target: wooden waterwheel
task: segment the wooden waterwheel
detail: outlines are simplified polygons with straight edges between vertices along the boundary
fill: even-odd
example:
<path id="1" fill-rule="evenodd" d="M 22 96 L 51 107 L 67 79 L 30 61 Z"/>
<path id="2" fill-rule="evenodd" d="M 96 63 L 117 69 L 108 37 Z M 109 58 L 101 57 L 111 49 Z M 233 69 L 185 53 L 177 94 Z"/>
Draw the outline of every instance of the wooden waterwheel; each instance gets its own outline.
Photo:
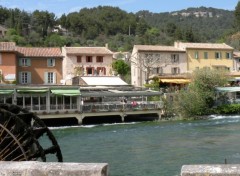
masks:
<path id="1" fill-rule="evenodd" d="M 57 141 L 52 133 L 42 120 L 37 116 L 33 113 L 16 105 L 8 104 L 0 104 L 0 161 L 34 161 L 36 160 L 46 162 L 51 154 L 51 159 L 60 162 L 64 161 L 63 160 L 61 151 Z M 39 140 L 44 140 L 45 144 L 43 146 Z"/>

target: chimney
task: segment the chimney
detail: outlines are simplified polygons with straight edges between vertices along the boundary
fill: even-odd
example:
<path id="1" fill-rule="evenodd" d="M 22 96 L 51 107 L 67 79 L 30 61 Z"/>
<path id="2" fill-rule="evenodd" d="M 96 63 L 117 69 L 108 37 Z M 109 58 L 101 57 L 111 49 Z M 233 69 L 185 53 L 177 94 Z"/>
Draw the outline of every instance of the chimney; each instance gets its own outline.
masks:
<path id="1" fill-rule="evenodd" d="M 108 50 L 108 43 L 106 43 L 105 46 Z"/>

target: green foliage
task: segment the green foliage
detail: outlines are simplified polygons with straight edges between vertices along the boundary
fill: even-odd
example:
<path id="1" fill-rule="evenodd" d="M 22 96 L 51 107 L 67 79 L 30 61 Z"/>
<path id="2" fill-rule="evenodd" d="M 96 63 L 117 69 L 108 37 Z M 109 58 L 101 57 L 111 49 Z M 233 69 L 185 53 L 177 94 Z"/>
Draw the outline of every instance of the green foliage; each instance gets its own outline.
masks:
<path id="1" fill-rule="evenodd" d="M 227 114 L 225 115 L 232 114 L 240 114 L 240 104 L 228 104 L 226 105 L 218 106 L 217 108 L 213 109 L 213 113 L 218 114 Z"/>
<path id="2" fill-rule="evenodd" d="M 122 76 L 124 76 L 130 72 L 130 67 L 125 61 L 121 60 L 117 60 L 113 62 L 112 65 L 112 66 L 114 70 L 115 71 Z"/>
<path id="3" fill-rule="evenodd" d="M 205 68 L 197 70 L 193 73 L 192 81 L 189 85 L 187 89 L 188 90 L 181 90 L 178 96 L 178 100 L 174 103 L 176 103 L 176 112 L 179 116 L 188 118 L 190 117 L 206 115 L 212 112 L 213 105 L 215 96 L 215 87 L 219 86 L 223 86 L 227 83 L 227 79 L 226 72 L 219 70 L 212 70 L 204 69 Z"/>
<path id="4" fill-rule="evenodd" d="M 64 44 L 68 46 L 104 46 L 107 42 L 111 51 L 131 51 L 134 44 L 149 45 L 172 45 L 174 41 L 179 40 L 189 42 L 215 42 L 220 39 L 224 42 L 228 42 L 239 48 L 238 39 L 232 41 L 227 36 L 227 32 L 232 30 L 233 24 L 236 28 L 239 24 L 238 5 L 236 8 L 235 14 L 231 11 L 203 7 L 197 8 L 192 8 L 172 13 L 153 13 L 146 11 L 140 11 L 134 14 L 125 12 L 117 7 L 104 6 L 100 6 L 93 8 L 84 8 L 77 12 L 73 12 L 68 14 L 63 14 L 60 18 L 56 18 L 55 14 L 45 11 L 36 10 L 31 13 L 23 11 L 19 9 L 8 9 L 0 6 L 0 23 L 9 29 L 10 28 L 15 30 L 15 34 L 11 32 L 7 37 L 0 40 L 7 41 L 16 41 L 18 45 L 37 46 L 61 46 Z M 67 30 L 67 33 L 59 32 L 58 35 L 52 35 L 52 31 L 54 26 L 59 24 Z M 197 17 L 192 14 L 195 12 L 209 12 L 210 15 L 203 17 Z M 193 13 L 188 16 L 181 15 L 181 13 Z M 234 15 L 236 19 L 234 24 Z"/>

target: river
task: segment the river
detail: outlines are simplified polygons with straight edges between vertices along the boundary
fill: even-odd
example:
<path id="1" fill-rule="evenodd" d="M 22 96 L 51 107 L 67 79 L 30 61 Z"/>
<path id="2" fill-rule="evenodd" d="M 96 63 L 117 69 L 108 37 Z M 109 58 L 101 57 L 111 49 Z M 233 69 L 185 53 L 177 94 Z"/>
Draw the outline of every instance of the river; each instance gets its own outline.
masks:
<path id="1" fill-rule="evenodd" d="M 229 164 L 240 164 L 240 116 L 212 116 L 210 120 L 190 121 L 177 121 L 155 122 L 140 122 L 134 123 L 112 124 L 94 125 L 56 128 L 51 128 L 60 145 L 63 154 L 64 162 L 83 162 L 86 163 L 91 162 L 109 163 L 109 168 L 110 176 L 175 176 L 180 175 L 182 165 L 189 164 L 224 164 L 225 158 Z"/>

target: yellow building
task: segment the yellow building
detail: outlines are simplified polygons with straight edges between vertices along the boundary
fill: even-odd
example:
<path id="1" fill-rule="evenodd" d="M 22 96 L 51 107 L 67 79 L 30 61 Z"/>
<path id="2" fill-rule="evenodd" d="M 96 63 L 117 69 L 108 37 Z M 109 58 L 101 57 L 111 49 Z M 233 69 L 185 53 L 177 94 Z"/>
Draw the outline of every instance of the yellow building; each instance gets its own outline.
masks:
<path id="1" fill-rule="evenodd" d="M 213 68 L 218 69 L 222 69 L 227 70 L 231 72 L 234 71 L 233 56 L 233 51 L 234 49 L 230 46 L 224 43 L 193 43 L 175 42 L 174 45 L 175 47 L 180 49 L 185 50 L 187 59 L 187 71 L 191 73 L 191 72 L 195 70 L 195 69 L 206 68 L 212 69 Z"/>

